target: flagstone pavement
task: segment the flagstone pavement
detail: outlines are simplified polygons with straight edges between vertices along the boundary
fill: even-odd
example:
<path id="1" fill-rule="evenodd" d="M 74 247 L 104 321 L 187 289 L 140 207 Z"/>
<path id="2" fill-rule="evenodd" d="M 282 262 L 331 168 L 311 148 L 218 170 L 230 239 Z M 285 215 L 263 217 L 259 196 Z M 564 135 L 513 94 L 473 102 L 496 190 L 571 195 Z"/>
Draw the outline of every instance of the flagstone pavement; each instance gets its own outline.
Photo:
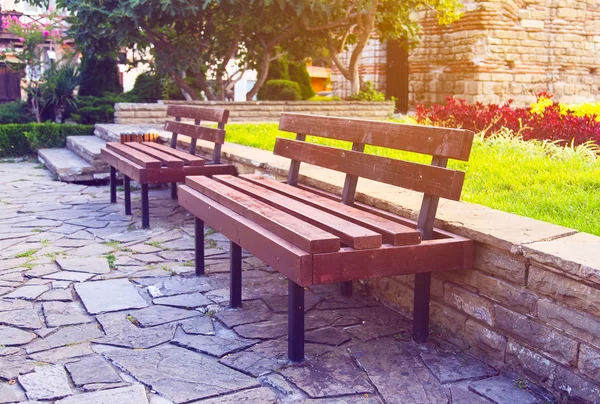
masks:
<path id="1" fill-rule="evenodd" d="M 193 218 L 170 199 L 168 189 L 150 190 L 151 230 L 141 230 L 138 193 L 134 191 L 133 216 L 124 215 L 122 191 L 117 204 L 110 204 L 108 186 L 73 185 L 54 181 L 46 170 L 33 162 L 0 162 L 0 403 L 120 404 L 213 403 L 245 402 L 250 403 L 548 403 L 551 398 L 461 352 L 435 334 L 428 343 L 418 344 L 411 342 L 409 320 L 368 296 L 340 297 L 335 285 L 308 288 L 306 295 L 306 361 L 300 365 L 287 362 L 287 280 L 248 253 L 244 255 L 243 290 L 244 308 L 236 310 L 228 309 L 228 240 L 208 227 L 206 231 L 207 276 L 193 276 Z"/>

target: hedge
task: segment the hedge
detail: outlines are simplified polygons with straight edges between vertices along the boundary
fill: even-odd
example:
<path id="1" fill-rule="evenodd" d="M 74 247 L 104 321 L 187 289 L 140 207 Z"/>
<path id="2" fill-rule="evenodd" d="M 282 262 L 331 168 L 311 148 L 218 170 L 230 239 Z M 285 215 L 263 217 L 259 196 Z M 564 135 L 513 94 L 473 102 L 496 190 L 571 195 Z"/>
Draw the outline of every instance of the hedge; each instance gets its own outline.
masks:
<path id="1" fill-rule="evenodd" d="M 49 123 L 10 124 L 0 125 L 0 157 L 6 157 L 21 156 L 35 153 L 39 149 L 43 148 L 64 147 L 68 136 L 74 136 L 93 135 L 95 128 L 91 125 L 81 125 L 59 124 L 47 122 Z"/>
<path id="2" fill-rule="evenodd" d="M 298 83 L 288 80 L 269 80 L 262 86 L 257 95 L 258 100 L 283 101 L 297 101 L 302 99 L 300 87 Z"/>

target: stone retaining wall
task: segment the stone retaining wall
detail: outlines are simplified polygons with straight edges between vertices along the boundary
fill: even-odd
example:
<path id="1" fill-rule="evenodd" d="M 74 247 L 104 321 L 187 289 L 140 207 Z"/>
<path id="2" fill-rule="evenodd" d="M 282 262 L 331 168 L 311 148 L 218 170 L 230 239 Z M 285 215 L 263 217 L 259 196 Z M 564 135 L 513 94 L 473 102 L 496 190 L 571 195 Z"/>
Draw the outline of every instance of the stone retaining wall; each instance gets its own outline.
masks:
<path id="1" fill-rule="evenodd" d="M 211 102 L 164 101 L 154 104 L 136 103 L 115 103 L 115 123 L 122 124 L 134 124 L 143 123 L 162 124 L 166 118 L 167 104 L 196 105 L 200 106 L 226 108 L 230 110 L 230 122 L 239 122 L 258 121 L 263 122 L 278 121 L 282 112 L 289 112 L 372 119 L 385 119 L 392 116 L 394 107 L 392 102 L 310 102 L 306 101 L 288 102 L 265 101 L 261 102 Z"/>
<path id="2" fill-rule="evenodd" d="M 475 261 L 473 269 L 435 273 L 432 282 L 431 322 L 433 330 L 462 348 L 500 369 L 511 372 L 555 393 L 592 403 L 600 403 L 600 237 L 476 205 L 443 200 L 440 204 L 436 226 L 475 240 Z M 357 200 L 414 219 L 420 206 L 421 196 L 416 193 L 362 179 L 358 183 Z M 264 173 L 280 179 L 286 178 L 289 161 L 263 150 L 227 143 L 222 148 L 224 158 L 236 165 L 241 173 Z M 414 277 L 409 275 L 371 280 L 360 283 L 389 305 L 411 316 Z M 303 164 L 300 171 L 300 181 L 339 194 L 344 180 L 343 174 Z M 199 142 L 199 151 L 211 154 L 210 143 Z M 183 146 L 187 147 L 187 139 L 179 137 Z"/>

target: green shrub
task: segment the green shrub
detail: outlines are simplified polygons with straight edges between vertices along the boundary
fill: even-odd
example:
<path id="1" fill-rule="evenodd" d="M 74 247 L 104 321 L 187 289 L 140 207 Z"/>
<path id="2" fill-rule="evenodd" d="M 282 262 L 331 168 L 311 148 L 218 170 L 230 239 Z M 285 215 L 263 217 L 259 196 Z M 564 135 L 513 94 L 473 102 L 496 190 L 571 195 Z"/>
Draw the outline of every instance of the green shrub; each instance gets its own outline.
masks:
<path id="1" fill-rule="evenodd" d="M 92 125 L 80 125 L 58 124 L 49 122 L 45 123 L 11 124 L 0 125 L 0 157 L 20 156 L 35 153 L 39 148 L 61 147 L 65 146 L 67 136 L 72 136 L 93 135 L 94 129 Z"/>
<path id="2" fill-rule="evenodd" d="M 265 83 L 258 92 L 257 98 L 260 100 L 285 101 L 297 101 L 301 99 L 301 92 L 298 83 L 288 80 L 270 80 Z"/>
<path id="3" fill-rule="evenodd" d="M 269 63 L 269 69 L 266 81 L 277 80 L 290 80 L 289 65 L 287 56 L 283 56 L 274 60 Z"/>
<path id="4" fill-rule="evenodd" d="M 299 84 L 302 99 L 307 100 L 312 97 L 316 95 L 312 87 L 310 77 L 307 70 L 305 62 L 290 62 L 288 66 L 289 74 L 289 80 L 293 81 Z"/>
<path id="5" fill-rule="evenodd" d="M 113 58 L 107 57 L 99 59 L 93 56 L 88 58 L 82 56 L 81 67 L 81 82 L 78 94 L 81 96 L 91 96 L 100 97 L 105 93 L 122 93 L 123 89 L 119 81 L 119 73 L 117 63 Z"/>
<path id="6" fill-rule="evenodd" d="M 370 101 L 381 102 L 385 101 L 385 95 L 381 92 L 376 91 L 372 82 L 368 81 L 365 84 L 366 90 L 362 90 L 357 94 L 349 96 L 347 100 L 358 101 Z"/>
<path id="7" fill-rule="evenodd" d="M 31 113 L 27 103 L 20 101 L 16 101 L 7 103 L 0 104 L 0 124 L 18 124 L 27 123 L 35 121 L 35 119 Z"/>
<path id="8" fill-rule="evenodd" d="M 146 72 L 137 76 L 133 89 L 131 90 L 131 94 L 138 98 L 139 102 L 148 103 L 153 103 L 163 98 L 163 86 L 160 76 L 150 72 Z"/>
<path id="9" fill-rule="evenodd" d="M 77 98 L 76 103 L 76 108 L 70 112 L 71 119 L 77 123 L 81 124 L 92 125 L 96 123 L 114 123 L 114 104 L 121 102 L 136 102 L 139 100 L 130 93 L 120 94 L 105 93 L 103 97 L 86 96 Z"/>

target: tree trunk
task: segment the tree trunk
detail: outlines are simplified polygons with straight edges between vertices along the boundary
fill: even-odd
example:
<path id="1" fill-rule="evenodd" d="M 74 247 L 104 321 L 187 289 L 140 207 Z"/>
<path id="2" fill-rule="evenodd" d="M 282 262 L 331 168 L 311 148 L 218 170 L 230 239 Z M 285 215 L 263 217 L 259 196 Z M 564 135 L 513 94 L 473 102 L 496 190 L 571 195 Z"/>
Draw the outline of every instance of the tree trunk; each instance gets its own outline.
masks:
<path id="1" fill-rule="evenodd" d="M 264 51 L 262 60 L 260 73 L 257 78 L 256 82 L 252 88 L 246 95 L 246 101 L 252 101 L 257 94 L 259 90 L 265 82 L 268 75 L 270 59 L 273 52 L 274 48 L 266 48 Z"/>
<path id="2" fill-rule="evenodd" d="M 55 123 L 61 124 L 62 122 L 63 124 L 63 117 L 65 109 L 65 108 L 64 104 L 60 103 L 56 105 L 54 110 L 55 116 Z"/>
<path id="3" fill-rule="evenodd" d="M 201 98 L 197 91 L 188 84 L 187 84 L 183 78 L 182 78 L 177 74 L 173 74 L 172 76 L 175 81 L 175 82 L 180 88 L 182 90 L 189 94 L 190 97 L 194 100 L 201 100 Z"/>

